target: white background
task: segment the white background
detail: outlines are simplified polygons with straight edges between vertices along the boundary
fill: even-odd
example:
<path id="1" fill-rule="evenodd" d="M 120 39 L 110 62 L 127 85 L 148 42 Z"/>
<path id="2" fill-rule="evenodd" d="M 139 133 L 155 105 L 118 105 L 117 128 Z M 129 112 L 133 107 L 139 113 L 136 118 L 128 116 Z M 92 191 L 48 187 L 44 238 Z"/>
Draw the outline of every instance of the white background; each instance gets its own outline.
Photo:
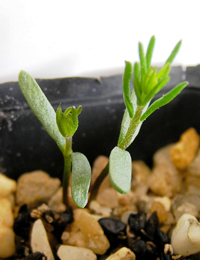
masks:
<path id="1" fill-rule="evenodd" d="M 138 40 L 146 47 L 151 36 L 156 35 L 156 44 L 153 59 L 154 64 L 159 64 L 165 61 L 175 44 L 182 38 L 182 47 L 173 65 L 196 65 L 200 63 L 200 0 L 170 0 L 166 1 L 158 0 L 103 0 L 99 1 L 95 0 L 26 0 L 0 0 L 0 82 L 16 81 L 20 70 L 25 70 L 34 77 L 48 78 L 78 76 L 84 76 L 95 77 L 114 74 L 122 72 L 125 60 L 134 61 L 138 60 Z"/>

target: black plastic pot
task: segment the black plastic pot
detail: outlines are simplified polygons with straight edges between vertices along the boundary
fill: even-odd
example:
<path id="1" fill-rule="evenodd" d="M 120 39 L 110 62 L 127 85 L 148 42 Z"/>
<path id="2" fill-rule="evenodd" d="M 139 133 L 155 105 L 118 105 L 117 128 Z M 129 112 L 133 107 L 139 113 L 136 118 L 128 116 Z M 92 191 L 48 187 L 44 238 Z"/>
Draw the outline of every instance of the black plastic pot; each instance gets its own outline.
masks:
<path id="1" fill-rule="evenodd" d="M 117 143 L 121 121 L 124 109 L 121 84 L 122 80 L 122 75 L 107 77 L 102 77 L 100 80 L 92 78 L 75 78 L 53 79 L 48 80 L 38 79 L 37 81 L 52 104 L 55 110 L 61 102 L 63 110 L 72 105 L 83 105 L 83 110 L 80 116 L 80 126 L 73 139 L 73 150 L 83 152 L 92 163 L 97 156 L 103 154 L 109 156 L 110 151 Z M 8 176 L 16 179 L 21 174 L 25 172 L 40 169 L 48 172 L 53 176 L 62 177 L 63 161 L 62 155 L 54 142 L 45 131 L 38 120 L 34 115 L 27 104 L 20 90 L 17 82 L 11 82 L 0 85 L 0 172 L 4 173 Z M 194 127 L 200 134 L 200 66 L 195 67 L 188 67 L 185 72 L 179 67 L 172 67 L 171 80 L 167 87 L 155 97 L 157 98 L 183 80 L 188 80 L 190 84 L 176 99 L 166 106 L 160 109 L 153 114 L 145 121 L 137 138 L 129 149 L 133 160 L 143 160 L 151 166 L 152 155 L 159 148 L 169 143 L 177 141 L 181 133 L 189 127 Z"/>

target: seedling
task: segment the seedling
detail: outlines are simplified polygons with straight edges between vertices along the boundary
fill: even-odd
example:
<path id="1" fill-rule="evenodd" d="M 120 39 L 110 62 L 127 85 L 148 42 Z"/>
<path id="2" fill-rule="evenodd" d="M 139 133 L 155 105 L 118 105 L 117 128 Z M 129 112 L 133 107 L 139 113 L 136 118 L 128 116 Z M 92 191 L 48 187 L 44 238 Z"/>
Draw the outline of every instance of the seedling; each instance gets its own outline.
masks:
<path id="1" fill-rule="evenodd" d="M 173 99 L 187 86 L 187 82 L 180 83 L 165 95 L 150 105 L 151 101 L 158 92 L 169 82 L 170 78 L 169 74 L 172 62 L 178 52 L 181 45 L 181 41 L 176 45 L 163 67 L 159 70 L 151 66 L 151 60 L 156 38 L 153 36 L 150 40 L 145 56 L 143 46 L 139 42 L 139 52 L 140 62 L 136 62 L 133 67 L 129 61 L 125 61 L 125 69 L 123 77 L 123 95 L 126 108 L 123 118 L 117 146 L 112 150 L 109 158 L 109 162 L 97 179 L 94 184 L 91 191 L 90 201 L 96 197 L 100 185 L 105 176 L 109 173 L 111 182 L 113 186 L 118 192 L 123 193 L 129 192 L 131 185 L 131 157 L 129 153 L 126 149 L 131 145 L 137 135 L 144 120 L 152 114 L 157 109 L 167 104 Z M 63 112 L 60 105 L 55 113 L 51 105 L 35 80 L 24 71 L 19 72 L 19 85 L 30 107 L 50 136 L 54 139 L 62 153 L 64 158 L 63 193 L 63 202 L 68 205 L 67 191 L 68 191 L 70 171 L 72 172 L 71 181 L 71 191 L 74 202 L 81 208 L 87 204 L 89 187 L 91 178 L 91 169 L 87 158 L 81 153 L 77 152 L 73 152 L 72 145 L 72 138 L 78 127 L 78 117 L 82 109 L 80 105 L 78 108 L 70 107 Z M 133 87 L 131 87 L 131 79 L 133 83 Z"/>

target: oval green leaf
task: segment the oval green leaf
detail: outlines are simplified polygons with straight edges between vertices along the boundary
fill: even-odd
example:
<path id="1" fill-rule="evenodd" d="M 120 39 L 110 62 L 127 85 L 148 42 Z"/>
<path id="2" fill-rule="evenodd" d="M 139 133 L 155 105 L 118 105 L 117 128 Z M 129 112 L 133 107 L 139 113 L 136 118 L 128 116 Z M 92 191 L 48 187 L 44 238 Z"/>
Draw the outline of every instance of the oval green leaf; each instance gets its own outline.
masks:
<path id="1" fill-rule="evenodd" d="M 83 208 L 86 206 L 88 199 L 88 192 L 90 184 L 91 178 L 91 168 L 89 163 L 86 157 L 82 153 L 76 152 L 72 154 L 72 169 L 71 188 L 72 198 L 78 207 Z"/>
<path id="2" fill-rule="evenodd" d="M 109 172 L 111 183 L 116 190 L 121 193 L 128 193 L 130 190 L 131 186 L 132 166 L 132 162 L 131 158 L 130 153 L 118 147 L 115 147 L 111 152 L 109 160 Z"/>
<path id="3" fill-rule="evenodd" d="M 61 134 L 58 128 L 56 121 L 56 114 L 53 108 L 43 92 L 40 87 L 37 83 L 29 74 L 24 71 L 20 71 L 18 79 L 20 88 L 23 94 L 26 99 L 28 104 L 33 112 L 39 120 L 47 132 L 55 141 L 62 152 L 64 152 L 65 148 L 65 143 L 66 143 L 65 139 Z"/>

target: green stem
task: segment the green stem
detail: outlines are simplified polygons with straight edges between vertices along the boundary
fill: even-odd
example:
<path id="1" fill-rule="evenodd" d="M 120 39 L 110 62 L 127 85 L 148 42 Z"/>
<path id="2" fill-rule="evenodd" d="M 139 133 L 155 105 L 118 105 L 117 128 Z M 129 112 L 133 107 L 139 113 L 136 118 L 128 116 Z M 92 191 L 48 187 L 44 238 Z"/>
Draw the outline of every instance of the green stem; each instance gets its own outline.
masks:
<path id="1" fill-rule="evenodd" d="M 71 163 L 72 145 L 72 137 L 67 137 L 66 140 L 65 152 L 63 153 L 64 159 L 64 164 L 63 181 L 63 203 L 66 205 L 70 204 L 69 203 L 68 198 L 68 194 L 69 180 L 71 168 Z"/>
<path id="2" fill-rule="evenodd" d="M 130 124 L 127 131 L 125 136 L 121 142 L 119 144 L 118 142 L 118 147 L 124 150 L 128 148 L 133 141 L 137 135 L 140 129 L 142 122 L 141 123 L 140 119 L 145 109 L 146 108 L 142 106 L 138 106 L 136 111 L 134 117 L 131 119 Z"/>
<path id="3" fill-rule="evenodd" d="M 108 163 L 97 178 L 92 187 L 90 197 L 88 202 L 88 206 L 90 202 L 96 199 L 98 191 L 99 191 L 99 188 L 104 179 L 107 175 L 109 171 L 109 163 Z"/>

